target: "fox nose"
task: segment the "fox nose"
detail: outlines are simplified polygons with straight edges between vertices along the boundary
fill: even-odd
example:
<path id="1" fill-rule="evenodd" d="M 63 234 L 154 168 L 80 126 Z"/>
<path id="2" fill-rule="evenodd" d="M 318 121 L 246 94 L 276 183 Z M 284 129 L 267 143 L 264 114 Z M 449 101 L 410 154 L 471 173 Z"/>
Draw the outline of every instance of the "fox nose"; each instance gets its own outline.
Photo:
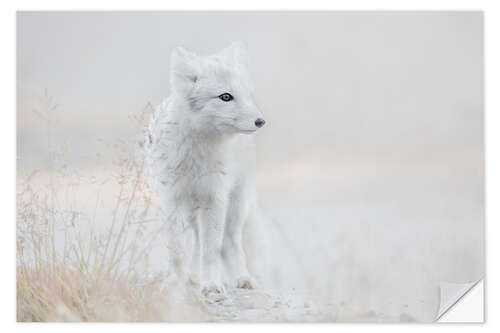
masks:
<path id="1" fill-rule="evenodd" d="M 265 124 L 265 120 L 261 118 L 259 118 L 255 121 L 255 125 L 260 128 L 261 127 Z"/>

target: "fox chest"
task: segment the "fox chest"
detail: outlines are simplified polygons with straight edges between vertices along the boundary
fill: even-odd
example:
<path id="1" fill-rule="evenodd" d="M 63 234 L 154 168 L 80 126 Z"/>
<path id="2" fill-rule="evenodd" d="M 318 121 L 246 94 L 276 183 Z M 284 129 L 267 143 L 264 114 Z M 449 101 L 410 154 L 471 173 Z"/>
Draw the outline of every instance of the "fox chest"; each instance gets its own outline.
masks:
<path id="1" fill-rule="evenodd" d="M 218 156 L 214 158 L 207 157 L 191 156 L 187 154 L 169 162 L 164 170 L 163 177 L 163 183 L 170 192 L 172 199 L 179 203 L 185 204 L 188 203 L 198 207 L 207 207 L 218 201 L 225 201 L 236 181 L 234 167 L 226 160 L 222 157 Z"/>

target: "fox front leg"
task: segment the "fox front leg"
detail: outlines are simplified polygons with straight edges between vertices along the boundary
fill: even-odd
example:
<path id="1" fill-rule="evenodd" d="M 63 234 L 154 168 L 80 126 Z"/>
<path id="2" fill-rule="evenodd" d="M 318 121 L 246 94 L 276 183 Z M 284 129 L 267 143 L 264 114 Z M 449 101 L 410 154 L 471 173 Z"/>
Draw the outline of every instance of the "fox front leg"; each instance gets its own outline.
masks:
<path id="1" fill-rule="evenodd" d="M 254 289 L 256 286 L 256 282 L 250 275 L 248 271 L 245 253 L 243 247 L 243 230 L 249 211 L 248 201 L 243 192 L 241 191 L 233 194 L 233 198 L 229 207 L 226 219 L 226 225 L 224 230 L 223 251 L 223 257 L 228 271 L 234 287 L 248 289 Z"/>
<path id="2" fill-rule="evenodd" d="M 221 252 L 224 233 L 225 211 L 223 208 L 216 205 L 208 208 L 201 209 L 199 217 L 200 264 L 200 287 L 202 294 L 206 296 L 211 293 L 221 293 L 225 292 L 221 277 Z"/>
<path id="3" fill-rule="evenodd" d="M 200 242 L 199 219 L 194 218 L 191 223 L 194 239 L 194 246 L 191 258 L 190 266 L 189 275 L 190 282 L 194 285 L 199 285 L 200 281 Z"/>

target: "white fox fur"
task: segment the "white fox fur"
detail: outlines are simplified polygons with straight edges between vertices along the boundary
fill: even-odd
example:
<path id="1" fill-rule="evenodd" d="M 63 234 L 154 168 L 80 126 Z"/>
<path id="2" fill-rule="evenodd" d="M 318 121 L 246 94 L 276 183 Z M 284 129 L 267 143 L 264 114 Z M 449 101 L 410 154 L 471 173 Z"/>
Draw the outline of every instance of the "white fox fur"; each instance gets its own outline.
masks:
<path id="1" fill-rule="evenodd" d="M 199 56 L 180 48 L 175 49 L 171 56 L 171 79 L 172 95 L 157 108 L 150 121 L 148 135 L 146 139 L 146 161 L 153 183 L 159 194 L 161 203 L 171 227 L 169 244 L 172 254 L 170 263 L 183 272 L 187 266 L 191 277 L 199 281 L 202 293 L 224 292 L 224 284 L 242 288 L 253 288 L 255 283 L 248 270 L 242 240 L 242 235 L 246 221 L 258 215 L 254 178 L 255 154 L 252 133 L 259 129 L 255 120 L 263 118 L 252 97 L 253 88 L 246 68 L 245 51 L 242 43 L 235 43 L 213 56 Z M 194 231 L 194 246 L 191 254 L 187 253 L 184 234 Z M 228 101 L 223 100 L 222 94 L 229 94 L 234 98 Z"/>

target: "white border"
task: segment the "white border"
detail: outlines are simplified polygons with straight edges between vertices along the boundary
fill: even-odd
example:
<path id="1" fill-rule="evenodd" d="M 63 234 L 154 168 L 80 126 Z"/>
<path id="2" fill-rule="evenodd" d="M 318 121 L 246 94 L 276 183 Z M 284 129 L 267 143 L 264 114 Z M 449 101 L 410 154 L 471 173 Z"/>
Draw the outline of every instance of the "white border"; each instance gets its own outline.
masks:
<path id="1" fill-rule="evenodd" d="M 71 324 L 15 324 L 15 195 L 15 94 L 15 11 L 20 10 L 204 10 L 249 10 L 447 10 L 485 10 L 486 78 L 486 99 L 487 197 L 487 235 L 498 235 L 500 217 L 498 205 L 499 199 L 499 175 L 495 170 L 500 170 L 499 148 L 495 143 L 500 142 L 499 114 L 500 108 L 498 95 L 500 86 L 499 67 L 500 52 L 498 42 L 498 31 L 500 31 L 500 18 L 497 1 L 478 0 L 466 1 L 455 0 L 385 1 L 354 0 L 339 2 L 324 0 L 292 1 L 256 0 L 250 1 L 210 0 L 185 0 L 173 2 L 146 0 L 136 1 L 123 0 L 119 1 L 87 0 L 67 1 L 58 0 L 32 1 L 4 1 L 0 6 L 1 42 L 4 47 L 1 53 L 0 69 L 1 77 L 1 120 L 2 127 L 0 131 L 3 157 L 1 175 L 2 230 L 1 237 L 3 274 L 0 275 L 2 292 L 0 312 L 3 330 L 29 330 L 57 332 L 70 330 L 74 331 L 116 329 L 126 333 L 137 329 L 152 331 L 203 329 L 205 331 L 214 331 L 237 330 L 243 332 L 257 330 L 285 330 L 289 332 L 305 329 L 328 331 L 339 329 L 380 331 L 408 329 L 413 330 L 425 328 L 419 325 L 363 325 L 345 324 L 323 325 L 319 324 L 243 325 L 234 324 L 218 325 L 130 324 L 93 324 L 89 325 Z M 487 281 L 500 281 L 498 266 L 494 264 L 493 254 L 500 252 L 498 240 L 487 238 L 487 268 L 486 295 L 486 327 L 499 329 L 499 321 L 493 312 L 499 308 L 498 301 L 493 295 L 498 295 L 498 283 L 489 285 Z M 478 325 L 453 324 L 441 325 L 425 325 L 426 330 L 448 330 L 459 331 L 478 328 Z"/>

